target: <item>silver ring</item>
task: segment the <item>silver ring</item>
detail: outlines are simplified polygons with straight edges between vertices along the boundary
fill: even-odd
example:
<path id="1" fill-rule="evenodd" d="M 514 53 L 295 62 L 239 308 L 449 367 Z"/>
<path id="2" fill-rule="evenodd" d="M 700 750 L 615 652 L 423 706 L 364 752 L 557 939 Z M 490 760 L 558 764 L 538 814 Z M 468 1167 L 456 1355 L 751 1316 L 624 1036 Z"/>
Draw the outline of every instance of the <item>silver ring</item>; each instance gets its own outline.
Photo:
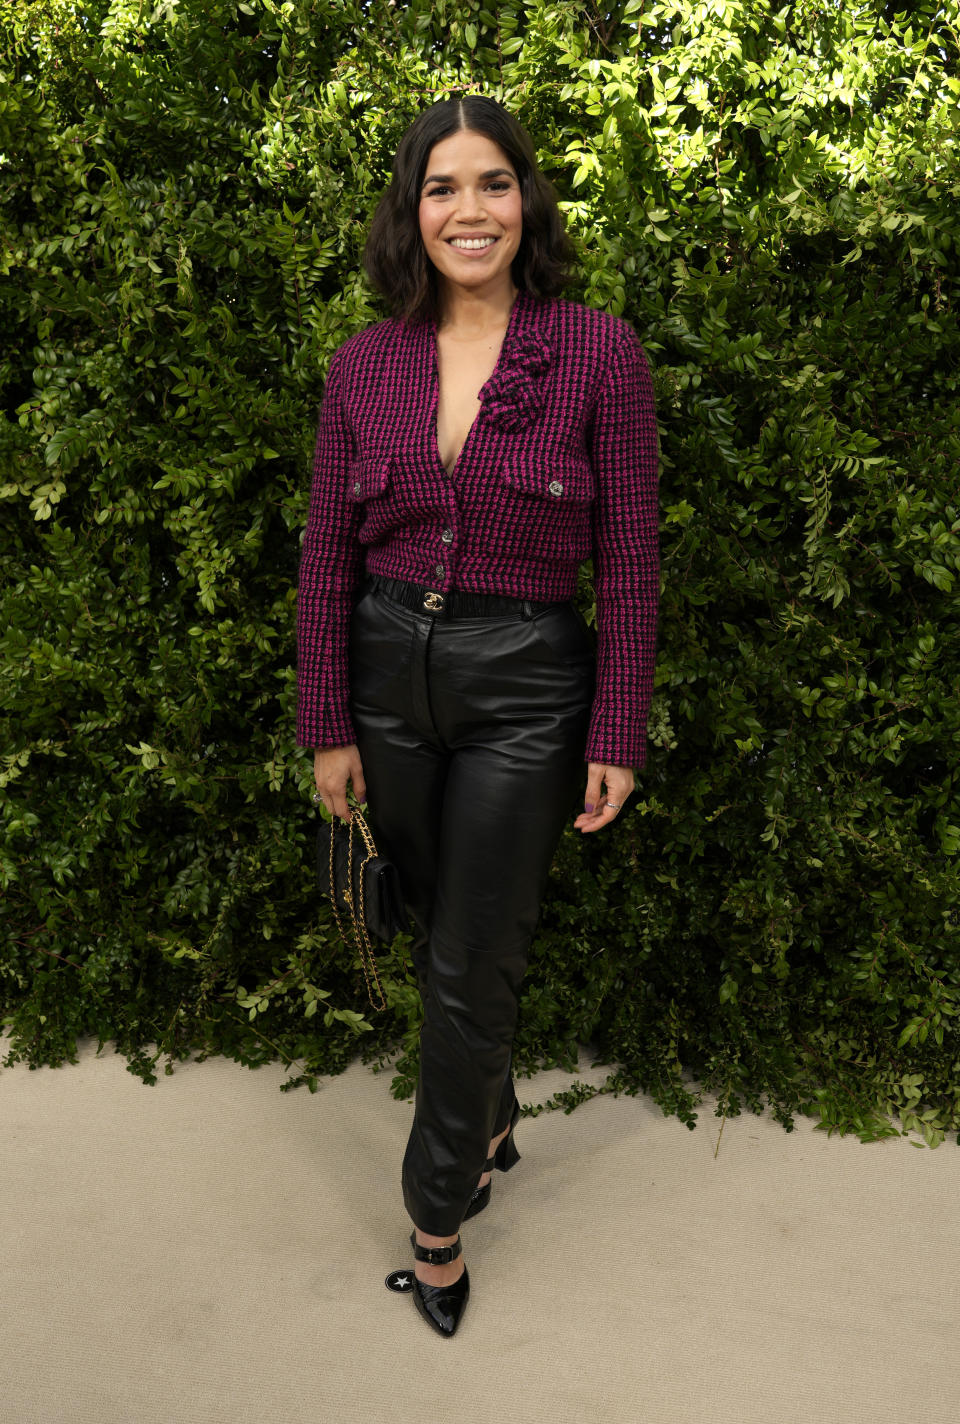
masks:
<path id="1" fill-rule="evenodd" d="M 605 804 L 606 806 L 617 810 L 621 809 L 621 803 L 615 803 L 608 801 Z"/>
<path id="2" fill-rule="evenodd" d="M 314 791 L 312 798 L 313 802 L 315 805 L 323 803 L 323 797 L 321 791 Z"/>

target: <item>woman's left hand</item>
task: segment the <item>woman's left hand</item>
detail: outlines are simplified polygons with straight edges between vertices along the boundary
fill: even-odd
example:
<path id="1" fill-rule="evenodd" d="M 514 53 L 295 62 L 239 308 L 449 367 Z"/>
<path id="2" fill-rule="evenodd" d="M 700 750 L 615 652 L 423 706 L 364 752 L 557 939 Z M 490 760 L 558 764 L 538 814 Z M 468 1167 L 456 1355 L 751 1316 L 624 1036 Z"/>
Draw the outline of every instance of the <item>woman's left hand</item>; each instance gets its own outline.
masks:
<path id="1" fill-rule="evenodd" d="M 574 821 L 574 827 L 586 833 L 601 829 L 616 818 L 634 788 L 634 774 L 631 768 L 609 766 L 590 762 L 588 766 L 588 775 L 584 812 Z M 602 789 L 605 785 L 605 795 Z"/>

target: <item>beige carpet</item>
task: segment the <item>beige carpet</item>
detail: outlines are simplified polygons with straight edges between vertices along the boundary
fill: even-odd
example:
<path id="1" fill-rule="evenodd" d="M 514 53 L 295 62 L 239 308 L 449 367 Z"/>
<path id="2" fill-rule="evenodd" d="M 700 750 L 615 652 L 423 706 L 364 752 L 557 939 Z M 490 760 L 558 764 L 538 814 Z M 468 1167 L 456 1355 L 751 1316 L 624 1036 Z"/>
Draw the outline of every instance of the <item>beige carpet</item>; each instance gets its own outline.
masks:
<path id="1" fill-rule="evenodd" d="M 389 1097 L 389 1076 L 357 1065 L 316 1092 L 279 1093 L 282 1068 L 247 1069 L 223 1059 L 183 1065 L 151 1089 L 132 1076 L 119 1056 L 89 1046 L 76 1067 L 0 1072 L 0 1421 L 13 1424 L 416 1424 L 488 1419 L 498 1424 L 954 1424 L 959 1414 L 960 1155 L 952 1140 L 934 1152 L 901 1139 L 868 1145 L 815 1132 L 806 1121 L 790 1136 L 768 1117 L 728 1120 L 716 1159 L 718 1124 L 707 1106 L 692 1133 L 644 1100 L 600 1098 L 567 1115 L 555 1112 L 524 1120 L 516 1132 L 523 1160 L 510 1175 L 496 1174 L 492 1206 L 463 1230 L 474 1293 L 456 1339 L 441 1340 L 417 1317 L 411 1300 L 383 1288 L 386 1271 L 409 1263 L 408 1224 L 399 1199 L 399 1163 L 412 1108 Z M 543 1101 L 570 1079 L 557 1071 L 520 1084 L 523 1101 Z"/>

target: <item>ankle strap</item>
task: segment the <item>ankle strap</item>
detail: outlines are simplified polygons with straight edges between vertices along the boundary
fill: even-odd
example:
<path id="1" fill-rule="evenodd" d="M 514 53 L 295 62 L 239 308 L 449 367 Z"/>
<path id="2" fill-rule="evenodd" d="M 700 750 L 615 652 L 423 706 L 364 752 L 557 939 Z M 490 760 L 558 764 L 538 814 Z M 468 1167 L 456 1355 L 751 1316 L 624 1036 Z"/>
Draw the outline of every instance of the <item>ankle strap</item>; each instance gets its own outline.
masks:
<path id="1" fill-rule="evenodd" d="M 422 1261 L 432 1265 L 443 1265 L 452 1262 L 462 1254 L 462 1243 L 459 1235 L 453 1246 L 426 1248 L 416 1242 L 416 1231 L 411 1234 L 411 1243 L 414 1249 L 415 1260 Z"/>

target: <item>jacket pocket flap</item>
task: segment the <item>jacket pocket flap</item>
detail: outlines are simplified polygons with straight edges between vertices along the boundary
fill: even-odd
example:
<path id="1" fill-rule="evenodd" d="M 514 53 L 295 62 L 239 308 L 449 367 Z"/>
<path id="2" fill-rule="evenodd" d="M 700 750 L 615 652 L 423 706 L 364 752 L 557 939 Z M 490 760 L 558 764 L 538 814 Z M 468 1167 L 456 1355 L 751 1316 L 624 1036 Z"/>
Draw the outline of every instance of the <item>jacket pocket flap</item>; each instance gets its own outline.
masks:
<path id="1" fill-rule="evenodd" d="M 351 466 L 348 473 L 348 492 L 351 500 L 362 502 L 384 492 L 390 482 L 391 468 L 391 461 L 389 457 L 380 457 L 361 460 Z"/>
<path id="2" fill-rule="evenodd" d="M 569 458 L 562 460 L 520 462 L 514 459 L 506 463 L 503 477 L 506 484 L 527 494 L 548 500 L 588 502 L 594 498 L 596 491 L 595 477 L 588 460 Z"/>

